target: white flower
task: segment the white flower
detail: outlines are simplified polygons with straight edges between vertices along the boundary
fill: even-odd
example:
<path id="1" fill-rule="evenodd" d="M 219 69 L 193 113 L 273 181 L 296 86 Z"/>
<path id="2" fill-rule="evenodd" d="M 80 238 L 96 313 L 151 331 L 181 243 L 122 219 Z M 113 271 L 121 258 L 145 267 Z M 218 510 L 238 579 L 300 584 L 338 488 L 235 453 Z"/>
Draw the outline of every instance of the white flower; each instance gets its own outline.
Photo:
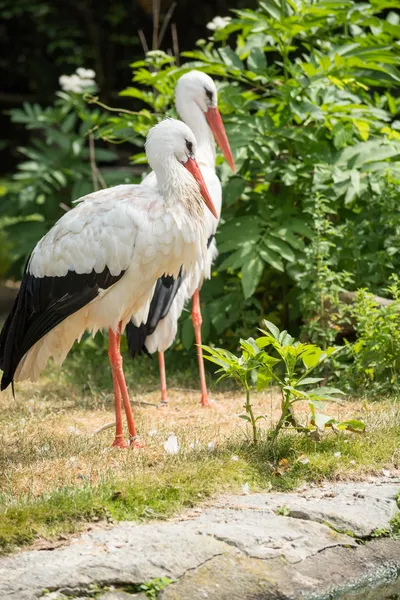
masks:
<path id="1" fill-rule="evenodd" d="M 213 452 L 216 448 L 216 446 L 215 442 L 209 442 L 207 446 L 209 452 Z"/>
<path id="2" fill-rule="evenodd" d="M 341 452 L 336 452 L 335 451 L 334 456 L 338 458 L 341 457 Z"/>
<path id="3" fill-rule="evenodd" d="M 167 454 L 174 454 L 172 455 L 178 454 L 179 450 L 179 445 L 178 440 L 176 435 L 170 435 L 164 445 L 164 448 Z"/>
<path id="4" fill-rule="evenodd" d="M 215 31 L 223 29 L 231 22 L 231 17 L 224 17 L 216 16 L 213 20 L 206 25 L 207 28 L 212 31 Z"/>
<path id="5" fill-rule="evenodd" d="M 246 483 L 242 485 L 242 493 L 246 495 L 249 494 L 250 488 L 249 489 L 249 485 L 250 484 Z"/>
<path id="6" fill-rule="evenodd" d="M 356 461 L 354 460 L 350 460 L 350 464 L 355 465 L 356 463 Z"/>
<path id="7" fill-rule="evenodd" d="M 232 455 L 231 460 L 235 462 L 239 461 L 239 457 L 235 455 Z"/>
<path id="8" fill-rule="evenodd" d="M 94 79 L 81 77 L 78 72 L 93 73 L 94 77 L 94 71 L 82 69 L 77 69 L 77 73 L 70 75 L 64 75 L 60 76 L 59 81 L 62 90 L 66 92 L 82 93 L 86 88 L 96 86 Z"/>
<path id="9" fill-rule="evenodd" d="M 94 79 L 96 75 L 95 71 L 91 69 L 87 69 L 80 67 L 76 69 L 76 72 L 80 78 L 85 79 Z"/>

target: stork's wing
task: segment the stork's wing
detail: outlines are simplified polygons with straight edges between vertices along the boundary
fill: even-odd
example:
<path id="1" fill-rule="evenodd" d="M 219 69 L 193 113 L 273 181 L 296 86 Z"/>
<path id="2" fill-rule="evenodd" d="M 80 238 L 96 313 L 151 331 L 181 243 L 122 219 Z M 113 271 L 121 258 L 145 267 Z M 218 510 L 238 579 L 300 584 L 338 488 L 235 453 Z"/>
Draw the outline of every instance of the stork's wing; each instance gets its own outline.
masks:
<path id="1" fill-rule="evenodd" d="M 35 248 L 27 264 L 19 293 L 0 335 L 0 368 L 4 371 L 0 389 L 5 389 L 12 381 L 20 360 L 33 345 L 63 320 L 93 300 L 102 290 L 106 290 L 122 278 L 133 258 L 137 244 L 143 246 L 143 237 L 151 247 L 154 240 L 154 222 L 161 207 L 154 192 L 150 198 L 146 194 L 142 195 L 139 186 L 120 186 L 89 195 L 85 200 L 63 216 Z M 150 199 L 153 205 L 150 217 L 148 209 Z"/>

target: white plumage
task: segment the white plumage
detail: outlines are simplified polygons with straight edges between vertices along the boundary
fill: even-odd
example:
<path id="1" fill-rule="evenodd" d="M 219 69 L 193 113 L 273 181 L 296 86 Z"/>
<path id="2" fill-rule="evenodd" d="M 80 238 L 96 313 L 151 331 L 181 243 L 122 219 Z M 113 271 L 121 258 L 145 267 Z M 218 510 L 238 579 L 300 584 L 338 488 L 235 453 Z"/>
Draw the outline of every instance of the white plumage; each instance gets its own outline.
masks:
<path id="1" fill-rule="evenodd" d="M 212 79 L 204 73 L 194 70 L 184 75 L 179 79 L 176 90 L 176 108 L 181 118 L 191 129 L 196 137 L 197 145 L 197 160 L 218 215 L 218 221 L 209 213 L 205 215 L 205 231 L 207 240 L 210 240 L 205 259 L 203 263 L 198 262 L 185 272 L 185 276 L 166 316 L 159 321 L 154 331 L 145 337 L 145 348 L 149 353 L 163 352 L 171 346 L 176 336 L 178 321 L 185 304 L 202 285 L 204 278 L 211 278 L 211 267 L 218 253 L 214 237 L 216 232 L 222 204 L 222 191 L 221 184 L 215 172 L 215 144 L 210 125 L 214 128 L 216 138 L 219 142 L 230 165 L 234 168 L 231 152 L 217 107 L 217 89 Z M 143 180 L 143 184 L 154 190 L 157 185 L 156 173 L 152 172 Z M 127 328 L 128 340 L 132 333 L 132 329 Z"/>
<path id="2" fill-rule="evenodd" d="M 2 389 L 14 380 L 35 379 L 52 356 L 60 365 L 76 339 L 80 339 L 86 329 L 94 333 L 101 328 L 119 333 L 134 314 L 134 323 L 146 321 L 155 283 L 163 275 L 177 277 L 181 269 L 189 271 L 204 263 L 207 251 L 204 200 L 212 211 L 212 205 L 199 170 L 194 160 L 196 141 L 190 129 L 183 123 L 168 118 L 150 131 L 146 144 L 148 159 L 157 176 L 157 185 L 153 187 L 142 185 L 123 185 L 89 194 L 72 210 L 66 213 L 37 244 L 29 260 L 18 298 L 0 336 L 0 366 L 3 370 Z"/>

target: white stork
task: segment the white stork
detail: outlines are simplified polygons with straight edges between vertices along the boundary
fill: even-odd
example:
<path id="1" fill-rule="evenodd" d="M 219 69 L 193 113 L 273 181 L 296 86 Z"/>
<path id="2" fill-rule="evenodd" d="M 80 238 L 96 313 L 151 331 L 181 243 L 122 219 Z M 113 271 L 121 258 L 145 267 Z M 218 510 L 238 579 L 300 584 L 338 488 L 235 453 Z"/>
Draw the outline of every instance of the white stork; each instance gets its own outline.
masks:
<path id="1" fill-rule="evenodd" d="M 218 221 L 210 215 L 206 215 L 206 230 L 208 243 L 207 258 L 203 265 L 197 265 L 183 276 L 173 280 L 167 277 L 160 278 L 157 282 L 147 321 L 137 326 L 129 323 L 126 328 L 129 349 L 133 357 L 143 351 L 149 353 L 158 351 L 161 385 L 162 402 L 167 403 L 167 392 L 164 357 L 164 351 L 172 345 L 176 335 L 178 321 L 186 301 L 192 298 L 192 318 L 195 334 L 201 386 L 201 406 L 208 406 L 209 404 L 201 345 L 201 316 L 199 290 L 205 278 L 210 278 L 211 266 L 217 255 L 216 243 L 214 238 L 221 210 L 222 196 L 221 184 L 215 172 L 215 161 L 216 155 L 213 134 L 231 168 L 235 171 L 234 161 L 218 107 L 218 98 L 216 86 L 211 77 L 201 71 L 193 70 L 180 77 L 176 89 L 176 109 L 181 118 L 192 130 L 196 138 L 198 163 L 218 214 Z M 142 182 L 151 187 L 156 186 L 156 176 L 151 172 Z"/>
<path id="2" fill-rule="evenodd" d="M 66 213 L 37 244 L 28 260 L 19 293 L 0 335 L 0 367 L 3 371 L 1 390 L 15 381 L 26 379 L 35 380 L 50 358 L 61 364 L 74 343 L 87 330 L 93 333 L 101 329 L 109 329 L 109 352 L 115 396 L 116 430 L 113 446 L 126 447 L 123 435 L 121 400 L 122 395 L 128 425 L 130 444 L 137 445 L 136 430 L 123 371 L 119 346 L 120 334 L 133 314 L 135 323 L 146 322 L 150 304 L 157 279 L 164 275 L 172 279 L 204 262 L 207 250 L 207 236 L 203 200 L 213 215 L 218 216 L 195 158 L 196 140 L 190 129 L 180 121 L 167 119 L 153 128 L 147 137 L 146 148 L 148 160 L 157 177 L 156 188 L 142 185 L 121 185 L 87 195 L 74 209 Z"/>

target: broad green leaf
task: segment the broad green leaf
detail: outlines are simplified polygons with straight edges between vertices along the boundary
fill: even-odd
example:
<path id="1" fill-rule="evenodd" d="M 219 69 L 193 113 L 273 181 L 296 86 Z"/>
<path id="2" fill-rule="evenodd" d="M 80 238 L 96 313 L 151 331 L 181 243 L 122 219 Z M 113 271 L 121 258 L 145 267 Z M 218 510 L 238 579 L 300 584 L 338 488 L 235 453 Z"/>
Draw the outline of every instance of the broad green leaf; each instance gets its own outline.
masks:
<path id="1" fill-rule="evenodd" d="M 185 349 L 190 349 L 193 345 L 195 340 L 194 335 L 193 325 L 190 318 L 186 318 L 184 322 L 182 327 L 181 336 L 182 342 Z"/>
<path id="2" fill-rule="evenodd" d="M 262 391 L 267 388 L 270 384 L 272 380 L 272 375 L 266 371 L 262 371 L 258 371 L 257 376 L 257 391 Z"/>
<path id="3" fill-rule="evenodd" d="M 342 430 L 348 430 L 357 433 L 361 433 L 365 432 L 366 428 L 365 423 L 361 422 L 363 421 L 353 419 L 353 420 L 344 421 L 336 424 L 337 429 Z"/>
<path id="4" fill-rule="evenodd" d="M 302 359 L 304 364 L 307 369 L 310 369 L 316 366 L 320 361 L 323 355 L 322 351 L 318 348 L 316 347 L 311 351 L 302 355 Z"/>
<path id="5" fill-rule="evenodd" d="M 354 121 L 353 121 L 359 132 L 361 139 L 364 141 L 368 140 L 369 134 L 369 126 L 368 122 L 355 119 Z"/>
<path id="6" fill-rule="evenodd" d="M 242 285 L 245 298 L 251 297 L 255 291 L 260 281 L 264 268 L 264 264 L 260 257 L 256 254 L 253 254 L 242 268 L 241 270 L 242 276 Z"/>
<path id="7" fill-rule="evenodd" d="M 335 420 L 330 416 L 319 413 L 315 413 L 314 418 L 314 422 L 317 428 L 322 430 L 325 429 L 326 425 L 330 423 Z"/>
<path id="8" fill-rule="evenodd" d="M 223 204 L 229 206 L 239 199 L 241 195 L 246 188 L 247 182 L 239 176 L 232 176 L 229 180 L 226 186 L 224 186 L 223 193 Z"/>
<path id="9" fill-rule="evenodd" d="M 295 261 L 296 256 L 291 247 L 285 242 L 275 237 L 269 236 L 265 236 L 264 241 L 265 245 L 271 250 L 275 251 L 277 253 L 283 258 L 291 262 Z"/>
<path id="10" fill-rule="evenodd" d="M 262 70 L 266 69 L 267 65 L 266 59 L 265 55 L 260 48 L 254 47 L 251 51 L 249 56 L 247 60 L 247 65 L 250 70 Z"/>
<path id="11" fill-rule="evenodd" d="M 263 244 L 262 246 L 258 247 L 258 252 L 263 261 L 269 264 L 275 269 L 282 272 L 284 271 L 284 266 L 282 261 L 278 254 Z"/>
<path id="12" fill-rule="evenodd" d="M 240 70 L 244 70 L 244 65 L 237 55 L 228 45 L 224 47 L 219 49 L 219 53 L 224 63 L 229 67 L 236 68 Z"/>
<path id="13" fill-rule="evenodd" d="M 250 356 L 256 356 L 260 351 L 260 349 L 253 338 L 249 338 L 246 340 L 240 339 L 240 345 L 242 349 L 247 351 L 248 352 Z"/>

